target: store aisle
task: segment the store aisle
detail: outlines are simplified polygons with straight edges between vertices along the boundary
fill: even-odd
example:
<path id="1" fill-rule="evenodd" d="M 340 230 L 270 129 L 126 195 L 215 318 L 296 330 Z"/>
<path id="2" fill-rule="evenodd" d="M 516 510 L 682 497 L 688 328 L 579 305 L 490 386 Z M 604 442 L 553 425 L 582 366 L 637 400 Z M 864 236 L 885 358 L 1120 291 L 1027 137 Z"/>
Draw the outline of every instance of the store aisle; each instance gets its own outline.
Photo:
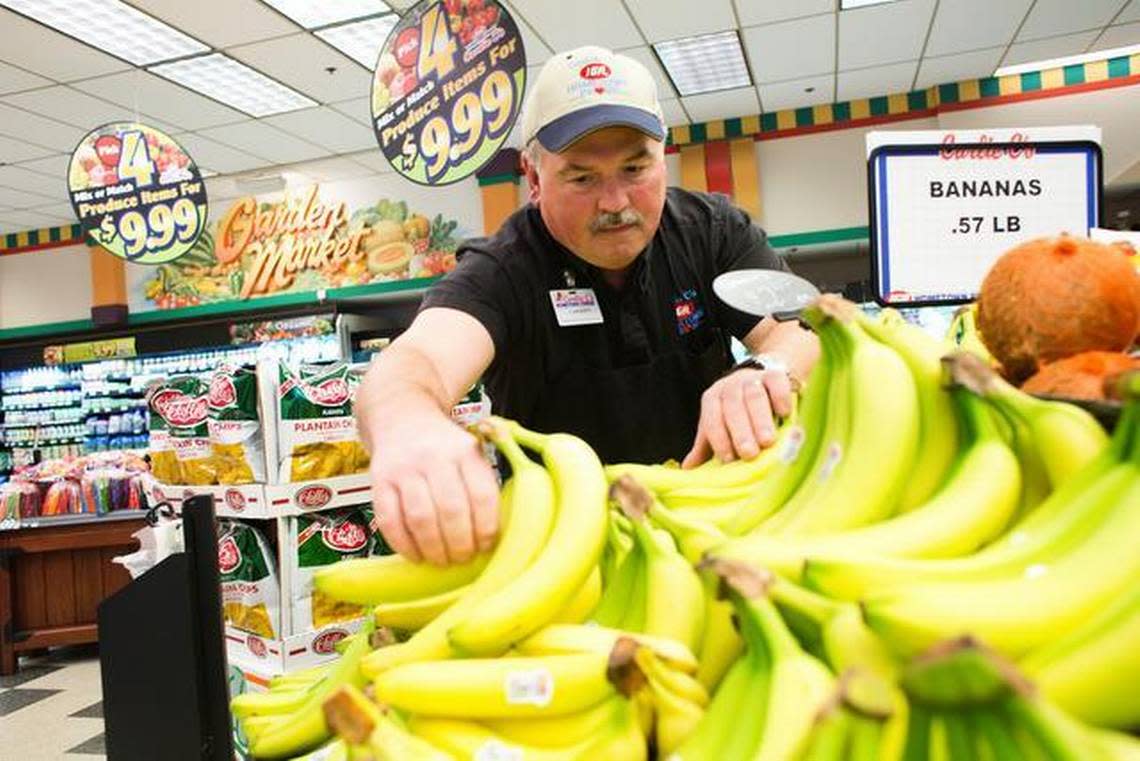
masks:
<path id="1" fill-rule="evenodd" d="M 57 761 L 61 759 L 92 761 L 105 758 L 100 668 L 97 651 L 93 646 L 54 649 L 47 656 L 21 659 L 20 670 L 13 676 L 0 676 L 0 737 L 4 738 L 0 758 L 24 761 Z"/>

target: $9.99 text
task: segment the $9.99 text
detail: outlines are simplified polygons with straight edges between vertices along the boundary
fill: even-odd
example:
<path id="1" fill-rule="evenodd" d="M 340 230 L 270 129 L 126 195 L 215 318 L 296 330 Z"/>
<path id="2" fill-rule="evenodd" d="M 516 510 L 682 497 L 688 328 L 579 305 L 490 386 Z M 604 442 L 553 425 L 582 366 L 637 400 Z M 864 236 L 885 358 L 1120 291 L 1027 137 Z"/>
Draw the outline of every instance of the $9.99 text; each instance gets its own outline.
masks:
<path id="1" fill-rule="evenodd" d="M 195 203 L 190 198 L 181 198 L 174 201 L 172 205 L 161 203 L 152 206 L 145 215 L 138 211 L 129 211 L 120 217 L 117 224 L 109 217 L 105 218 L 100 226 L 104 242 L 109 242 L 117 234 L 123 238 L 126 259 L 136 258 L 144 253 L 168 248 L 175 240 L 183 243 L 192 241 L 197 234 L 201 223 L 199 212 Z"/>
<path id="2" fill-rule="evenodd" d="M 473 91 L 465 92 L 456 99 L 447 118 L 442 115 L 434 116 L 423 125 L 418 148 L 427 163 L 427 175 L 430 180 L 436 178 L 450 165 L 461 163 L 483 144 L 483 137 L 494 138 L 508 125 L 514 102 L 513 83 L 507 73 L 496 68 L 484 81 L 478 94 Z"/>

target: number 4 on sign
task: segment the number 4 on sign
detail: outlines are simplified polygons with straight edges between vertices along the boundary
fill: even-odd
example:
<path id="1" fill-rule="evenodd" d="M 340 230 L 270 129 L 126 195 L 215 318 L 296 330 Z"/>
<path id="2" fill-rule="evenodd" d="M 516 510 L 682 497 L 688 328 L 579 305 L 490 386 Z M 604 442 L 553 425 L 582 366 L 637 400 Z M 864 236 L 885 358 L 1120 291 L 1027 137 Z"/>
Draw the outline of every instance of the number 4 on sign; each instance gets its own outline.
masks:
<path id="1" fill-rule="evenodd" d="M 117 173 L 120 178 L 133 178 L 137 187 L 144 187 L 149 185 L 153 182 L 154 166 L 149 154 L 148 145 L 141 132 L 137 131 L 124 132 L 122 138 L 123 142 L 118 165 Z"/>

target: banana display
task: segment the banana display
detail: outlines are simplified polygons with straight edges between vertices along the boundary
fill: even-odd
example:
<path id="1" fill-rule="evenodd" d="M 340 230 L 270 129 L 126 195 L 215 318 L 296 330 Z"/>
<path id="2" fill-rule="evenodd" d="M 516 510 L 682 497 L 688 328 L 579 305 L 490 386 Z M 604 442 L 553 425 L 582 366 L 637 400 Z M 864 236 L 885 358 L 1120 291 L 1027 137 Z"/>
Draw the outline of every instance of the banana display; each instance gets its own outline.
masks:
<path id="1" fill-rule="evenodd" d="M 657 758 L 675 761 L 1138 761 L 1140 752 L 1140 665 L 1140 373 L 1113 379 L 1123 410 L 1111 436 L 1080 408 L 1028 396 L 1002 381 L 984 360 L 929 337 L 889 310 L 872 319 L 844 300 L 825 295 L 801 315 L 821 339 L 821 358 L 770 448 L 751 460 L 681 469 L 674 464 L 602 464 L 587 444 L 567 434 L 539 434 L 494 417 L 475 431 L 496 446 L 510 470 L 501 495 L 503 531 L 496 549 L 464 565 L 440 569 L 394 557 L 348 560 L 318 572 L 313 584 L 331 598 L 368 606 L 373 614 L 332 663 L 274 679 L 268 692 L 238 696 L 230 706 L 254 758 L 365 761 L 609 761 Z"/>

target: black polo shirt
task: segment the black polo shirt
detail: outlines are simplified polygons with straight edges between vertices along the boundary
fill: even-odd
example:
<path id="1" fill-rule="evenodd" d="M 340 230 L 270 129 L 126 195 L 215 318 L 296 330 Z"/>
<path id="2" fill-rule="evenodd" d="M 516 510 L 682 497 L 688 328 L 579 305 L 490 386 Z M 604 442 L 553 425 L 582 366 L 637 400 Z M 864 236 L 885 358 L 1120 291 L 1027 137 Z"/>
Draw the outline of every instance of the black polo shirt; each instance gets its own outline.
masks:
<path id="1" fill-rule="evenodd" d="M 669 188 L 658 232 L 639 256 L 622 290 L 609 288 L 598 269 L 575 256 L 551 236 L 534 204 L 515 212 L 493 237 L 468 240 L 460 246 L 457 268 L 429 290 L 420 309 L 448 306 L 471 315 L 487 329 L 494 343 L 495 357 L 484 377 L 494 412 L 540 430 L 566 430 L 586 437 L 604 459 L 654 461 L 683 455 L 695 433 L 701 393 L 731 364 L 727 335 L 743 338 L 759 319 L 727 307 L 712 293 L 712 280 L 725 271 L 747 268 L 788 269 L 767 243 L 766 234 L 725 197 Z M 550 292 L 570 288 L 592 288 L 602 315 L 602 323 L 564 327 L 558 324 Z"/>

